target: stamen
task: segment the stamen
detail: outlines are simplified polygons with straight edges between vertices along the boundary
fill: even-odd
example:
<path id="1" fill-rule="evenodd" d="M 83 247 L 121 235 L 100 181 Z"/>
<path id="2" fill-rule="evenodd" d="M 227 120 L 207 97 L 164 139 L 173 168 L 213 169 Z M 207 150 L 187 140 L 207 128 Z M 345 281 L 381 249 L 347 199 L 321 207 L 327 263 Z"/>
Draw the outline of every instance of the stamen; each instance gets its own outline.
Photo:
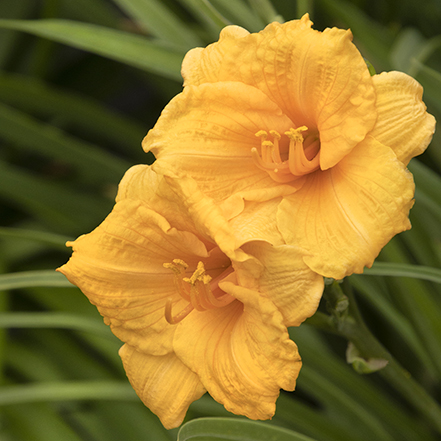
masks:
<path id="1" fill-rule="evenodd" d="M 274 146 L 272 158 L 274 162 L 280 164 L 283 162 L 280 155 L 279 140 L 281 139 L 281 135 L 276 131 L 271 129 L 269 133 L 273 136 L 274 140 Z"/>
<path id="2" fill-rule="evenodd" d="M 190 314 L 195 308 L 198 312 L 225 306 L 235 300 L 235 298 L 223 292 L 218 285 L 220 281 L 233 271 L 232 265 L 213 280 L 209 275 L 205 273 L 204 263 L 200 262 L 190 278 L 182 277 L 188 266 L 183 260 L 176 259 L 171 263 L 164 264 L 164 267 L 171 269 L 175 274 L 175 284 L 180 295 L 184 299 L 189 302 L 187 306 L 176 315 L 172 315 L 172 307 L 173 303 L 172 299 L 168 299 L 165 306 L 165 317 L 168 323 L 173 324 L 177 324 Z"/>
<path id="3" fill-rule="evenodd" d="M 282 160 L 279 142 L 282 136 L 275 130 L 270 130 L 269 135 L 273 137 L 273 141 L 267 140 L 269 134 L 263 130 L 256 133 L 257 137 L 261 138 L 261 148 L 260 155 L 256 148 L 251 148 L 251 155 L 256 166 L 262 170 L 266 171 L 276 182 L 284 183 L 292 181 L 319 168 L 319 154 L 320 146 L 318 137 L 311 134 L 304 139 L 302 132 L 309 130 L 306 126 L 302 126 L 296 129 L 292 128 L 284 134 L 289 138 L 288 157 L 286 161 Z"/>
<path id="4" fill-rule="evenodd" d="M 306 157 L 301 132 L 308 130 L 307 126 L 302 126 L 296 129 L 291 128 L 290 130 L 284 133 L 290 138 L 289 151 L 289 157 L 288 162 L 291 173 L 296 176 L 302 176 L 316 170 L 319 166 L 319 154 L 316 155 L 311 161 Z"/>
<path id="5" fill-rule="evenodd" d="M 165 310 L 165 318 L 168 323 L 173 325 L 178 323 L 188 316 L 194 309 L 193 305 L 190 303 L 182 310 L 176 315 L 174 317 L 172 314 L 172 299 L 168 299 L 166 303 Z"/>
<path id="6" fill-rule="evenodd" d="M 272 178 L 274 181 L 282 183 L 291 181 L 294 179 L 291 175 L 287 175 L 285 171 L 289 172 L 288 165 L 283 163 L 280 156 L 279 140 L 281 137 L 279 133 L 273 130 L 269 132 L 274 137 L 274 142 L 266 141 L 268 135 L 266 131 L 262 130 L 256 133 L 256 136 L 262 138 L 261 147 L 261 154 L 260 156 L 256 148 L 251 148 L 251 155 L 256 165 L 261 169 L 267 172 Z"/>
<path id="7" fill-rule="evenodd" d="M 188 285 L 184 285 L 182 276 L 185 272 L 188 266 L 183 260 L 178 259 L 174 259 L 172 263 L 164 263 L 163 266 L 168 269 L 171 269 L 175 273 L 174 280 L 175 285 L 182 298 L 183 298 L 190 303 L 190 291 Z"/>

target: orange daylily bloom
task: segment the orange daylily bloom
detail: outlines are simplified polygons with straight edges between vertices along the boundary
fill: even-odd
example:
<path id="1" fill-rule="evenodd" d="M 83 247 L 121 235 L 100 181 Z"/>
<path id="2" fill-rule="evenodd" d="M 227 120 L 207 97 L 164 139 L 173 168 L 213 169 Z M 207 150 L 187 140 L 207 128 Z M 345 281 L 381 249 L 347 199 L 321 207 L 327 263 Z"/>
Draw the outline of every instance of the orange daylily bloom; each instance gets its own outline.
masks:
<path id="1" fill-rule="evenodd" d="M 295 344 L 289 337 L 286 326 L 297 326 L 316 311 L 323 289 L 323 278 L 312 271 L 303 263 L 301 249 L 288 245 L 273 246 L 262 240 L 243 243 L 238 247 L 225 217 L 213 200 L 202 194 L 192 178 L 175 179 L 156 175 L 148 166 L 139 165 L 129 170 L 120 184 L 116 205 L 104 222 L 92 232 L 71 243 L 73 254 L 69 262 L 59 269 L 72 283 L 76 284 L 97 308 L 115 335 L 125 342 L 120 353 L 128 378 L 140 398 L 159 417 L 166 429 L 180 425 L 189 405 L 207 391 L 230 411 L 254 419 L 265 419 L 273 416 L 280 389 L 293 390 L 302 363 Z"/>
<path id="2" fill-rule="evenodd" d="M 167 105 L 157 123 L 143 141 L 144 150 L 153 152 L 158 159 L 152 167 L 158 172 L 193 177 L 205 195 L 214 199 L 234 226 L 245 232 L 244 226 L 273 244 L 284 242 L 298 246 L 305 251 L 304 260 L 311 269 L 324 276 L 339 279 L 371 265 L 381 249 L 395 234 L 410 228 L 408 214 L 413 202 L 414 188 L 413 179 L 406 167 L 409 160 L 424 151 L 433 136 L 435 122 L 422 101 L 422 87 L 404 73 L 392 72 L 371 76 L 364 60 L 352 42 L 352 32 L 334 28 L 320 32 L 312 29 L 310 18 L 306 15 L 300 19 L 283 24 L 272 23 L 259 33 L 251 34 L 238 26 L 228 26 L 221 33 L 219 41 L 205 48 L 192 49 L 183 61 L 184 90 Z"/>

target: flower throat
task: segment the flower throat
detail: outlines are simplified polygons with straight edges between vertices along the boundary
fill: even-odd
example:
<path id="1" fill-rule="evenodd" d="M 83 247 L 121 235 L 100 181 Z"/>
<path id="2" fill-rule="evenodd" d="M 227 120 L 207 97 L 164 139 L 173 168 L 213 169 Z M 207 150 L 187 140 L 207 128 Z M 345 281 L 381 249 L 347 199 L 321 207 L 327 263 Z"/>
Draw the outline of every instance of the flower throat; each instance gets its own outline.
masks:
<path id="1" fill-rule="evenodd" d="M 220 281 L 234 270 L 231 265 L 227 268 L 218 276 L 214 279 L 205 272 L 204 264 L 199 262 L 197 268 L 190 278 L 182 277 L 189 266 L 182 260 L 176 259 L 171 263 L 164 263 L 164 267 L 170 269 L 174 272 L 174 278 L 176 287 L 181 297 L 188 302 L 188 305 L 173 317 L 172 310 L 172 300 L 168 298 L 165 308 L 165 317 L 168 323 L 173 324 L 177 324 L 189 315 L 194 309 L 201 311 L 222 307 L 227 305 L 236 299 L 220 289 L 218 285 Z"/>
<path id="2" fill-rule="evenodd" d="M 320 142 L 317 135 L 310 134 L 304 138 L 302 133 L 308 130 L 307 126 L 302 126 L 296 129 L 292 128 L 284 134 L 289 138 L 288 157 L 284 159 L 281 154 L 280 143 L 282 137 L 276 130 L 270 130 L 269 133 L 273 140 L 268 140 L 268 132 L 261 130 L 255 134 L 261 139 L 261 155 L 255 147 L 250 150 L 254 161 L 257 167 L 267 172 L 274 181 L 282 183 L 290 182 L 314 171 L 319 168 L 320 154 Z"/>

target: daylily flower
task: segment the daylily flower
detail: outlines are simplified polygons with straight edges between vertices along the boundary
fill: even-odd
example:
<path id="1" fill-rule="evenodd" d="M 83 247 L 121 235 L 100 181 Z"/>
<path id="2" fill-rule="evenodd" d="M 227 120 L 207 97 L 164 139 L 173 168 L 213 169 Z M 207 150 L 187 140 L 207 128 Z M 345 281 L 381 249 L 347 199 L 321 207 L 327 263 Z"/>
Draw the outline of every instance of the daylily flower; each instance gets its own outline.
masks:
<path id="1" fill-rule="evenodd" d="M 216 200 L 226 216 L 240 228 L 245 224 L 254 232 L 264 231 L 265 239 L 272 243 L 284 242 L 298 246 L 305 251 L 304 260 L 311 269 L 324 276 L 339 279 L 371 265 L 381 249 L 395 234 L 410 228 L 408 213 L 413 204 L 414 181 L 406 166 L 411 158 L 423 152 L 432 138 L 435 122 L 422 101 L 422 86 L 404 73 L 392 72 L 371 76 L 364 60 L 352 41 L 352 32 L 334 28 L 319 32 L 311 28 L 312 23 L 307 16 L 284 24 L 272 23 L 259 33 L 251 34 L 238 26 L 227 26 L 221 33 L 219 41 L 205 48 L 192 49 L 183 61 L 184 90 L 167 105 L 154 128 L 147 135 L 143 143 L 144 151 L 152 151 L 157 159 L 152 168 L 160 173 L 173 171 L 176 176 L 190 176 L 196 180 L 203 193 Z"/>
<path id="2" fill-rule="evenodd" d="M 129 380 L 142 401 L 159 417 L 166 429 L 180 425 L 189 405 L 207 391 L 229 411 L 256 419 L 271 418 L 280 389 L 293 390 L 301 365 L 301 360 L 295 343 L 288 337 L 287 326 L 297 326 L 316 311 L 323 289 L 323 278 L 309 269 L 302 260 L 302 249 L 288 245 L 273 246 L 262 240 L 243 243 L 238 247 L 227 221 L 218 206 L 208 197 L 202 194 L 192 178 L 175 179 L 157 175 L 147 166 L 139 165 L 129 170 L 120 184 L 116 205 L 104 222 L 93 231 L 68 244 L 73 247 L 73 254 L 68 263 L 59 269 L 72 283 L 76 284 L 97 308 L 115 335 L 125 342 L 120 353 Z"/>

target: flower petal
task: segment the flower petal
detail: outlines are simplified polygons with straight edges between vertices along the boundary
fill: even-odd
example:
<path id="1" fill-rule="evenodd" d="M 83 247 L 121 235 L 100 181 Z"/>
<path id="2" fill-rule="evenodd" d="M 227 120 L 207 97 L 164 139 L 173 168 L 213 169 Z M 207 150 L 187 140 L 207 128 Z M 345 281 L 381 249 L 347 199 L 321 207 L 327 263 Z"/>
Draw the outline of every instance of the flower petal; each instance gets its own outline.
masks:
<path id="1" fill-rule="evenodd" d="M 231 25 L 223 28 L 220 33 L 219 40 L 222 44 L 215 43 L 210 45 L 205 48 L 195 48 L 187 52 L 183 60 L 181 72 L 184 79 L 184 86 L 191 85 L 199 85 L 206 82 L 215 82 L 219 81 L 219 68 L 223 65 L 225 52 L 229 50 L 231 45 L 235 44 L 237 40 L 250 34 L 247 30 L 239 26 Z"/>
<path id="2" fill-rule="evenodd" d="M 255 87 L 265 93 L 294 123 L 296 128 L 304 125 L 319 132 L 321 144 L 320 165 L 323 170 L 332 167 L 356 146 L 373 127 L 376 119 L 374 87 L 365 62 L 357 49 L 352 43 L 352 32 L 334 28 L 319 32 L 311 29 L 312 24 L 307 14 L 300 19 L 284 23 L 272 23 L 259 33 L 249 35 L 226 28 L 221 35 L 220 40 L 203 51 L 192 52 L 184 59 L 182 71 L 186 87 L 207 82 L 238 81 Z"/>
<path id="3" fill-rule="evenodd" d="M 243 253 L 238 249 L 243 242 L 241 231 L 233 231 L 227 221 L 225 214 L 237 216 L 245 207 L 241 194 L 237 194 L 228 200 L 218 204 L 209 197 L 202 193 L 195 180 L 187 176 L 176 178 L 156 174 L 148 165 L 137 165 L 128 170 L 120 183 L 117 197 L 117 201 L 128 199 L 140 200 L 145 204 L 155 207 L 155 211 L 164 217 L 177 229 L 192 232 L 205 242 L 207 246 L 212 246 L 213 242 L 222 249 L 225 254 L 232 259 L 241 259 Z M 275 215 L 271 230 L 274 234 L 276 228 L 275 221 Z M 235 213 L 225 213 L 230 209 Z M 243 214 L 244 219 L 247 219 L 247 214 Z M 281 240 L 280 232 L 278 233 L 279 241 Z M 268 224 L 268 217 L 265 222 Z M 230 207 L 225 207 L 226 203 Z"/>
<path id="4" fill-rule="evenodd" d="M 230 281 L 223 281 L 220 285 L 221 289 L 239 299 L 226 307 L 195 314 L 181 322 L 175 335 L 174 346 L 176 355 L 191 369 L 197 374 L 212 397 L 231 412 L 244 415 L 252 419 L 266 419 L 272 416 L 275 410 L 275 402 L 279 394 L 279 389 L 293 390 L 301 365 L 296 345 L 290 340 L 281 315 L 271 301 L 261 296 L 255 291 L 241 287 Z"/>
<path id="5" fill-rule="evenodd" d="M 340 279 L 355 272 L 360 274 L 365 266 L 371 266 L 381 249 L 395 234 L 410 228 L 408 213 L 413 204 L 414 186 L 412 176 L 391 150 L 369 136 L 335 167 L 326 171 L 318 171 L 308 176 L 307 182 L 298 192 L 285 198 L 279 206 L 278 225 L 287 243 L 299 246 L 311 254 L 304 257 L 305 263 L 314 271 L 326 277 Z"/>
<path id="6" fill-rule="evenodd" d="M 283 316 L 285 327 L 298 326 L 305 320 L 316 312 L 324 289 L 324 282 L 323 277 L 310 269 L 303 261 L 304 251 L 297 247 L 286 245 L 272 246 L 268 243 L 254 242 L 243 246 L 244 251 L 255 257 L 262 263 L 264 270 L 259 279 L 259 291 L 264 294 L 272 301 Z"/>
<path id="7" fill-rule="evenodd" d="M 149 165 L 138 165 L 130 168 L 125 174 L 119 185 L 118 194 L 116 200 L 121 201 L 125 199 L 130 199 L 141 201 L 147 206 L 154 207 L 155 212 L 166 218 L 171 225 L 180 230 L 192 232 L 199 237 L 203 237 L 211 241 L 217 241 L 225 249 L 231 249 L 234 245 L 233 237 L 229 231 L 221 209 L 215 204 L 213 200 L 202 193 L 192 178 L 184 176 L 177 179 L 155 173 Z"/>
<path id="8" fill-rule="evenodd" d="M 175 328 L 166 322 L 164 314 L 166 301 L 170 298 L 178 302 L 176 308 L 180 309 L 186 305 L 177 292 L 172 271 L 164 268 L 162 264 L 171 262 L 175 259 L 182 259 L 189 265 L 195 267 L 199 261 L 209 257 L 206 247 L 196 236 L 191 233 L 176 230 L 160 215 L 136 201 L 126 199 L 118 202 L 106 220 L 90 234 L 84 235 L 71 244 L 74 252 L 68 263 L 59 269 L 72 283 L 76 284 L 98 309 L 117 337 L 143 351 L 158 355 L 163 355 L 172 350 L 171 343 Z M 211 265 L 222 266 L 218 259 L 211 259 Z M 229 259 L 223 256 L 224 266 L 229 264 Z M 207 270 L 215 269 L 208 265 Z"/>
<path id="9" fill-rule="evenodd" d="M 158 416 L 166 429 L 171 429 L 179 426 L 183 420 L 190 404 L 201 397 L 206 391 L 196 374 L 190 370 L 173 354 L 162 356 L 155 356 L 142 353 L 126 344 L 120 349 L 119 354 L 122 359 L 125 371 L 132 386 L 145 405 Z"/>
<path id="10" fill-rule="evenodd" d="M 254 135 L 261 130 L 275 130 L 282 133 L 292 127 L 292 123 L 268 97 L 255 88 L 236 82 L 226 82 L 213 84 L 204 84 L 198 87 L 188 87 L 167 105 L 157 123 L 143 141 L 143 146 L 146 151 L 152 151 L 157 159 L 152 168 L 157 172 L 163 174 L 174 173 L 177 177 L 190 176 L 194 178 L 204 193 L 216 200 L 223 200 L 238 192 L 245 198 L 252 197 L 261 200 L 295 192 L 294 185 L 281 185 L 271 179 L 267 172 L 259 169 L 252 158 L 251 148 L 260 148 L 260 140 Z"/>
<path id="11" fill-rule="evenodd" d="M 279 245 L 284 243 L 283 237 L 278 229 L 276 215 L 278 206 L 283 198 L 274 198 L 264 203 L 245 201 L 241 212 L 230 220 L 229 224 L 236 238 L 236 244 L 239 246 L 251 241 L 265 241 L 274 245 Z"/>
<path id="12" fill-rule="evenodd" d="M 372 77 L 377 96 L 377 105 L 378 119 L 376 125 L 370 134 L 380 142 L 392 148 L 400 161 L 407 165 L 411 158 L 424 152 L 431 140 L 434 132 L 436 122 L 434 117 L 426 112 L 426 107 L 422 100 L 423 87 L 415 80 L 402 72 L 385 72 Z"/>

